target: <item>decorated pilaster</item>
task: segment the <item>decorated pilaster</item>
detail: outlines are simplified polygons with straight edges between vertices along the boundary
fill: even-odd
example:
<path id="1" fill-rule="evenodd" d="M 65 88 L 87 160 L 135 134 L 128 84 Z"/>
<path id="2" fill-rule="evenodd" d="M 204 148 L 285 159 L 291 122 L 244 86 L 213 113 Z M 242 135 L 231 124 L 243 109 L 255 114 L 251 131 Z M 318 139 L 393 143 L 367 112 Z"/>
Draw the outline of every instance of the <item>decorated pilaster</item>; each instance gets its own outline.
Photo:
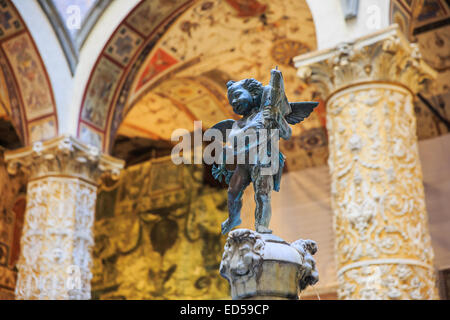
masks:
<path id="1" fill-rule="evenodd" d="M 123 165 L 122 161 L 100 153 L 98 149 L 84 144 L 69 136 L 64 136 L 45 142 L 39 142 L 30 147 L 6 153 L 5 158 L 8 164 L 9 173 L 14 174 L 21 170 L 28 174 L 27 197 L 27 206 L 21 242 L 21 251 L 18 265 L 18 277 L 16 287 L 16 299 L 89 299 L 92 261 L 91 250 L 93 243 L 93 227 L 98 180 L 107 174 L 110 178 L 117 179 Z"/>
<path id="2" fill-rule="evenodd" d="M 332 49 L 316 52 L 294 58 L 299 76 L 310 83 L 314 83 L 326 99 L 328 133 L 329 137 L 329 165 L 332 182 L 331 186 L 339 285 L 338 294 L 341 299 L 437 299 L 433 261 L 433 252 L 430 239 L 416 132 L 416 122 L 413 104 L 414 93 L 434 77 L 435 72 L 422 61 L 417 45 L 409 43 L 400 32 L 396 24 L 386 29 Z"/>

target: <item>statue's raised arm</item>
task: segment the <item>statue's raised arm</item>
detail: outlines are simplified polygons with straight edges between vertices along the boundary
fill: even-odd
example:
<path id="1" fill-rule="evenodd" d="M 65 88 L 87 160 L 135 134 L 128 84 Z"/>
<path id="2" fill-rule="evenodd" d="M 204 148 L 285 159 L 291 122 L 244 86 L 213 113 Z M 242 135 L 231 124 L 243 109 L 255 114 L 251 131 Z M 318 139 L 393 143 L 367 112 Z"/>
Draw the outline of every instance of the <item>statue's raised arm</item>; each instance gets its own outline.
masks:
<path id="1" fill-rule="evenodd" d="M 271 107 L 270 108 L 274 114 L 278 114 L 286 120 L 289 124 L 293 125 L 299 123 L 309 116 L 318 104 L 318 102 L 288 102 L 288 100 L 285 93 L 283 76 L 280 70 L 276 69 L 271 69 L 271 77 L 269 85 L 264 88 L 261 108 Z"/>
<path id="2" fill-rule="evenodd" d="M 279 192 L 282 171 L 285 159 L 278 147 L 278 139 L 282 138 L 288 141 L 292 134 L 291 124 L 296 124 L 307 118 L 318 104 L 317 102 L 301 102 L 289 103 L 286 96 L 282 73 L 277 69 L 272 69 L 270 83 L 265 87 L 258 81 L 252 78 L 239 81 L 228 81 L 227 86 L 227 97 L 234 112 L 242 117 L 236 120 L 230 119 L 221 121 L 212 127 L 222 133 L 223 150 L 232 151 L 229 155 L 223 153 L 224 157 L 232 156 L 238 160 L 232 170 L 226 167 L 225 163 L 233 159 L 227 159 L 217 166 L 213 166 L 212 171 L 214 178 L 220 181 L 224 178 L 229 187 L 228 192 L 228 205 L 229 217 L 222 225 L 222 233 L 225 234 L 241 223 L 240 214 L 242 206 L 242 194 L 249 184 L 254 184 L 256 206 L 255 213 L 255 228 L 258 233 L 271 233 L 269 226 L 271 215 L 270 193 L 274 190 Z M 246 142 L 247 137 L 257 137 L 251 141 Z M 241 163 L 238 159 L 244 159 L 246 163 Z M 251 153 L 257 148 L 257 153 Z M 239 143 L 234 144 L 235 138 Z M 275 131 L 279 129 L 279 136 Z"/>

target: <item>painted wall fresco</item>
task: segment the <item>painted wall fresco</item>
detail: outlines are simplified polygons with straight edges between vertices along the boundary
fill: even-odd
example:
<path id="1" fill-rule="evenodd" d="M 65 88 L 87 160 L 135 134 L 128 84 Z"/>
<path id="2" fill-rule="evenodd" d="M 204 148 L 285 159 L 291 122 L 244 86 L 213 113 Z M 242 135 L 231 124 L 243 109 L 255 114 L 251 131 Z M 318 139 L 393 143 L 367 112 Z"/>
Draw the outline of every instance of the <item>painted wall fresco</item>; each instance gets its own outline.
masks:
<path id="1" fill-rule="evenodd" d="M 2 77 L 4 80 L 4 90 L 2 93 L 2 102 L 4 110 L 6 110 L 7 117 L 13 125 L 18 136 L 23 143 L 25 142 L 26 132 L 25 133 L 26 124 L 24 116 L 23 108 L 20 101 L 20 95 L 16 86 L 12 72 L 9 66 L 4 54 L 0 49 L 0 66 Z"/>
<path id="2" fill-rule="evenodd" d="M 415 21 L 415 28 L 421 25 L 430 23 L 432 21 L 438 20 L 445 17 L 448 11 L 445 5 L 444 1 L 436 0 L 424 0 L 422 7 L 417 17 L 417 21 Z"/>
<path id="3" fill-rule="evenodd" d="M 118 32 L 116 32 L 110 41 L 106 49 L 106 52 L 111 58 L 120 63 L 124 66 L 130 61 L 138 49 L 140 44 L 143 42 L 143 38 L 138 34 L 128 27 L 124 25 L 119 28 Z"/>
<path id="4" fill-rule="evenodd" d="M 128 24 L 143 35 L 147 37 L 151 35 L 151 33 L 155 31 L 155 28 L 163 22 L 173 11 L 173 9 L 183 3 L 186 3 L 186 1 L 173 0 L 155 0 L 151 1 L 144 1 L 126 20 L 127 24 Z"/>
<path id="5" fill-rule="evenodd" d="M 422 53 L 425 61 L 436 70 L 440 72 L 450 69 L 450 25 L 434 30 L 421 33 L 417 35 L 418 43 Z M 450 19 L 450 11 L 448 16 Z"/>
<path id="6" fill-rule="evenodd" d="M 95 130 L 91 127 L 88 126 L 83 123 L 80 126 L 80 138 L 84 141 L 89 141 L 91 145 L 100 148 L 102 147 L 103 135 L 102 133 Z"/>
<path id="7" fill-rule="evenodd" d="M 450 120 L 450 28 L 449 24 L 450 18 L 450 2 L 439 0 L 409 1 L 403 0 L 392 0 L 391 5 L 390 19 L 391 23 L 397 23 L 410 41 L 418 44 L 424 61 L 438 72 L 438 76 L 433 85 L 428 91 L 421 92 L 443 118 Z M 414 103 L 415 111 L 417 119 L 417 135 L 420 140 L 432 138 L 449 132 L 448 128 L 418 97 Z"/>
<path id="8" fill-rule="evenodd" d="M 192 2 L 185 0 L 157 0 L 145 0 L 140 2 L 119 26 L 109 40 L 98 59 L 91 74 L 91 76 L 84 94 L 80 115 L 77 134 L 84 142 L 100 146 L 105 150 L 109 148 L 110 137 L 114 136 L 121 121 L 120 112 L 117 116 L 113 111 L 112 118 L 107 118 L 113 108 L 122 109 L 127 99 L 117 93 L 122 90 L 126 96 L 130 85 L 129 81 L 122 81 L 130 74 L 135 74 L 141 63 L 140 55 L 144 52 L 145 57 L 160 36 L 157 32 L 161 32 L 170 25 L 171 17 L 184 6 Z M 100 145 L 97 140 L 88 140 L 92 137 L 102 137 Z M 112 125 L 115 130 L 109 130 Z M 92 134 L 87 133 L 92 130 Z"/>
<path id="9" fill-rule="evenodd" d="M 8 85 L 4 76 L 3 72 L 0 72 L 0 116 L 10 116 L 12 112 L 11 108 L 10 95 L 8 91 Z"/>
<path id="10" fill-rule="evenodd" d="M 315 48 L 314 24 L 305 1 L 206 1 L 174 1 L 144 1 L 128 16 L 108 42 L 102 55 L 108 57 L 124 70 L 122 77 L 117 77 L 106 86 L 100 80 L 97 69 L 102 69 L 103 58 L 99 58 L 86 92 L 77 136 L 81 135 L 81 123 L 90 125 L 83 128 L 85 140 L 97 135 L 86 134 L 91 131 L 102 134 L 102 145 L 105 150 L 111 150 L 117 130 L 124 135 L 166 139 L 174 128 L 192 128 L 192 123 L 188 126 L 180 126 L 179 118 L 203 120 L 206 128 L 224 117 L 232 117 L 224 91 L 226 80 L 246 77 L 251 75 L 264 82 L 268 82 L 269 70 L 276 65 L 283 67 L 287 83 L 294 83 L 289 88 L 289 99 L 295 100 L 302 95 L 301 101 L 311 97 L 313 90 L 303 85 L 296 75 L 291 62 L 292 57 Z M 186 102 L 166 91 L 173 83 L 190 94 Z M 129 30 L 144 39 L 142 43 L 133 39 L 119 41 L 122 30 Z M 97 104 L 97 97 L 90 93 L 107 90 L 112 100 Z M 321 126 L 317 116 L 308 118 L 311 124 L 305 126 L 304 131 Z M 170 124 L 164 123 L 163 115 L 185 113 Z M 139 112 L 129 113 L 130 118 L 125 119 L 132 106 L 140 99 L 142 108 Z M 144 114 L 153 109 L 165 109 L 160 115 Z M 123 51 L 129 53 L 124 60 L 113 53 Z M 161 101 L 165 106 L 155 104 L 147 105 L 152 100 Z M 217 83 L 217 74 L 221 74 L 221 84 Z M 143 97 L 152 90 L 151 98 Z M 296 136 L 304 129 L 296 128 Z M 112 113 L 106 122 L 99 119 L 105 119 Z M 154 126 L 155 122 L 161 125 Z"/>
<path id="11" fill-rule="evenodd" d="M 180 128 L 191 128 L 193 125 L 193 119 L 180 109 L 171 107 L 175 98 L 170 99 L 157 93 L 153 93 L 146 96 L 143 101 L 145 107 L 132 109 L 120 128 L 118 132 L 121 134 L 132 136 L 151 137 L 157 140 L 163 139 L 170 141 L 173 127 Z M 133 125 L 137 122 L 146 123 L 145 127 Z M 158 128 L 157 133 L 152 128 Z"/>
<path id="12" fill-rule="evenodd" d="M 24 142 L 26 134 L 24 131 L 24 122 L 22 108 L 19 104 L 19 94 L 17 90 L 12 72 L 5 55 L 1 49 L 0 52 L 0 57 L 1 77 L 4 82 L 2 80 L 2 103 L 8 117 L 11 121 L 16 129 L 18 135 Z M 10 4 L 8 1 L 3 1 L 0 5 L 0 41 L 21 31 L 26 30 L 18 14 Z"/>
<path id="13" fill-rule="evenodd" d="M 43 63 L 30 34 L 20 16 L 10 0 L 2 0 L 0 4 L 0 66 L 5 80 L 5 84 L 8 94 L 11 113 L 10 117 L 16 129 L 18 134 L 25 144 L 54 137 L 57 132 L 56 108 L 50 83 Z M 36 134 L 36 129 L 31 136 L 31 129 L 43 124 L 43 118 L 47 119 L 46 127 L 50 130 L 43 134 Z M 39 124 L 32 122 L 39 120 Z"/>
<path id="14" fill-rule="evenodd" d="M 225 237 L 221 236 L 219 225 L 226 216 L 226 195 L 224 191 L 203 186 L 203 168 L 191 166 L 175 166 L 168 157 L 126 168 L 119 186 L 101 189 L 98 196 L 95 229 L 94 264 L 92 284 L 94 298 L 101 299 L 223 299 L 229 296 L 228 282 L 219 276 L 219 266 Z"/>
<path id="15" fill-rule="evenodd" d="M 109 41 L 97 63 L 86 91 L 78 134 L 87 142 L 99 145 L 98 137 L 104 150 L 111 150 L 117 130 L 124 135 L 146 137 L 153 139 L 167 139 L 169 132 L 177 128 L 188 119 L 202 119 L 206 127 L 223 117 L 231 117 L 225 95 L 226 91 L 224 84 L 230 79 L 239 79 L 252 76 L 265 83 L 269 80 L 269 70 L 276 65 L 283 69 L 289 100 L 305 100 L 316 99 L 315 88 L 302 83 L 296 75 L 291 62 L 292 57 L 316 48 L 314 24 L 305 1 L 270 1 L 266 0 L 250 1 L 219 0 L 185 1 L 148 1 L 140 3 L 132 13 L 123 21 Z M 282 149 L 290 159 L 296 159 L 286 168 L 300 168 L 304 162 L 308 166 L 325 164 L 326 155 L 325 110 L 317 110 L 300 126 L 295 126 L 293 134 L 297 142 L 283 143 Z M 448 12 L 448 5 L 443 1 L 436 1 L 438 6 L 429 4 L 432 0 L 428 0 L 418 7 L 415 2 L 399 0 L 391 2 L 391 21 L 403 24 L 406 33 L 443 19 Z M 428 138 L 447 132 L 426 107 L 416 103 L 417 114 L 423 117 L 418 122 L 418 138 Z M 447 34 L 446 29 L 426 40 L 426 31 L 417 37 L 422 46 L 430 47 L 430 40 L 436 48 L 442 43 L 440 33 Z M 112 76 L 105 71 L 104 62 L 106 56 L 118 72 Z M 446 50 L 433 50 L 429 55 L 430 59 L 446 60 L 441 54 Z M 173 94 L 172 86 L 181 88 L 180 92 L 189 95 L 188 99 Z M 168 116 L 174 118 L 171 126 L 162 118 Z M 203 87 L 207 90 L 197 92 L 191 88 Z M 436 101 L 446 100 L 431 93 Z M 432 14 L 433 8 L 439 8 L 437 14 Z M 204 86 L 202 79 L 211 82 Z"/>
<path id="16" fill-rule="evenodd" d="M 275 64 L 283 64 L 289 66 L 292 57 L 315 48 L 315 35 L 314 26 L 306 1 L 254 1 L 245 3 L 240 1 L 199 1 L 184 13 L 161 39 L 153 52 L 162 49 L 184 63 L 200 55 L 201 61 L 192 67 L 183 70 L 184 74 L 197 75 L 215 68 L 226 72 L 232 77 L 246 77 L 253 76 L 262 81 L 267 81 L 269 77 L 268 72 Z M 142 80 L 135 87 L 136 94 L 142 90 Z M 245 11 L 251 11 L 251 7 L 259 8 L 250 15 Z M 149 56 L 147 66 L 154 63 Z"/>
<path id="17" fill-rule="evenodd" d="M 97 86 L 89 88 L 83 107 L 81 116 L 83 120 L 95 126 L 100 129 L 104 127 L 106 123 L 108 114 L 109 106 L 112 101 L 115 91 L 115 89 L 122 74 L 123 70 L 116 64 L 107 58 L 102 58 L 93 74 L 93 82 L 97 83 Z"/>
<path id="18" fill-rule="evenodd" d="M 422 8 L 414 22 L 414 26 L 413 35 L 419 46 L 422 55 L 425 61 L 439 73 L 433 87 L 427 92 L 422 93 L 442 117 L 446 119 L 450 122 L 450 27 L 449 23 L 450 19 L 450 3 L 447 1 L 429 0 L 425 0 Z M 449 128 L 431 112 L 423 102 L 418 99 L 415 103 L 415 107 L 417 119 L 417 131 L 419 139 L 424 139 L 431 138 L 450 132 Z"/>
<path id="19" fill-rule="evenodd" d="M 26 199 L 24 194 L 26 181 L 23 176 L 14 177 L 10 177 L 7 172 L 3 158 L 3 152 L 0 150 L 0 243 L 0 300 L 7 299 L 14 299 L 14 294 L 17 272 L 15 267 L 20 251 L 20 239 L 25 211 L 25 203 Z"/>
<path id="20" fill-rule="evenodd" d="M 140 76 L 137 85 L 137 91 L 141 88 L 147 83 L 152 80 L 155 76 L 167 69 L 178 62 L 176 59 L 164 50 L 159 47 L 154 53 L 149 62 Z"/>
<path id="21" fill-rule="evenodd" d="M 314 89 L 303 84 L 296 75 L 296 71 L 292 64 L 292 58 L 315 48 L 315 36 L 314 25 L 306 3 L 301 1 L 200 1 L 183 13 L 158 42 L 147 58 L 140 70 L 131 89 L 131 102 L 134 98 L 137 103 L 130 102 L 126 108 L 132 107 L 119 130 L 123 134 L 134 134 L 129 130 L 125 131 L 125 127 L 133 126 L 136 135 L 140 128 L 143 136 L 150 130 L 149 138 L 157 135 L 167 139 L 167 134 L 160 135 L 161 131 L 170 132 L 180 127 L 178 122 L 164 123 L 164 127 L 149 125 L 147 120 L 152 114 L 145 115 L 149 110 L 147 95 L 151 96 L 156 94 L 172 99 L 171 103 L 159 104 L 154 101 L 151 108 L 163 109 L 171 109 L 184 112 L 191 118 L 202 121 L 205 130 L 222 119 L 237 117 L 232 113 L 226 97 L 226 82 L 231 79 L 240 79 L 246 77 L 255 77 L 264 82 L 268 82 L 270 69 L 277 65 L 283 70 L 289 100 L 308 100 L 312 98 Z M 314 114 L 300 126 L 294 127 L 294 137 L 298 142 L 291 141 L 282 144 L 282 151 L 288 154 L 288 168 L 296 169 L 326 163 L 327 154 L 324 109 L 321 114 Z M 193 130 L 191 124 L 183 128 Z M 161 115 L 155 114 L 163 123 Z"/>
<path id="22" fill-rule="evenodd" d="M 411 23 L 411 4 L 409 4 L 404 1 L 395 0 L 390 2 L 390 19 L 391 23 L 395 23 L 399 25 L 400 29 L 408 38 L 410 37 Z"/>
<path id="23" fill-rule="evenodd" d="M 58 135 L 56 124 L 57 120 L 56 120 L 55 116 L 50 116 L 50 117 L 37 120 L 30 123 L 29 128 L 29 136 L 31 141 L 35 141 L 46 140 L 50 139 Z"/>
<path id="24" fill-rule="evenodd" d="M 33 120 L 47 114 L 52 113 L 53 107 L 51 92 L 45 79 L 45 74 L 36 52 L 32 47 L 30 36 L 26 33 L 4 42 L 2 46 L 8 57 L 18 81 L 19 86 L 21 91 L 25 106 L 28 120 Z"/>
<path id="25" fill-rule="evenodd" d="M 223 104 L 224 100 L 223 91 L 224 89 L 206 78 L 206 77 L 198 76 L 200 77 L 176 78 L 165 81 L 159 86 L 151 91 L 171 99 L 173 105 L 181 111 L 187 114 L 191 119 L 189 126 L 183 128 L 193 131 L 193 120 L 201 120 L 205 129 L 226 118 L 234 117 L 235 116 L 227 106 Z M 174 126 L 172 124 L 169 128 L 173 131 Z M 133 110 L 141 108 L 137 106 Z"/>
<path id="26" fill-rule="evenodd" d="M 0 37 L 5 38 L 25 29 L 25 27 L 18 13 L 8 0 L 4 0 L 0 2 Z"/>

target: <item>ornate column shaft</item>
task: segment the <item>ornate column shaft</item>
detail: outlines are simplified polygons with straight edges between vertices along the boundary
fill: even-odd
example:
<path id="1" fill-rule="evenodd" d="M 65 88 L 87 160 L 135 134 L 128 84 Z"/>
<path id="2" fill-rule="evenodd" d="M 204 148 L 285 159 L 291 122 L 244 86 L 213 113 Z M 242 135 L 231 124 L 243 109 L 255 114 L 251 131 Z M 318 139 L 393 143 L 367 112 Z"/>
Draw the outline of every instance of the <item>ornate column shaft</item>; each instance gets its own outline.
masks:
<path id="1" fill-rule="evenodd" d="M 413 105 L 413 93 L 435 76 L 434 71 L 423 63 L 417 45 L 408 43 L 397 27 L 393 25 L 387 29 L 335 48 L 297 57 L 295 61 L 300 77 L 311 83 L 315 83 L 326 99 L 329 146 L 329 165 L 332 182 L 331 186 L 339 286 L 338 294 L 341 299 L 437 299 L 433 261 L 433 253 L 430 239 L 416 132 L 416 122 Z"/>
<path id="2" fill-rule="evenodd" d="M 106 174 L 118 179 L 123 162 L 114 158 L 100 154 L 97 148 L 84 145 L 72 137 L 64 136 L 43 143 L 39 142 L 30 147 L 6 153 L 4 158 L 8 163 L 9 174 L 15 174 L 19 168 L 28 174 L 27 203 L 24 226 L 21 242 L 21 251 L 18 263 L 18 277 L 16 287 L 16 299 L 89 299 L 92 261 L 91 250 L 93 243 L 93 227 L 97 190 L 97 181 Z"/>

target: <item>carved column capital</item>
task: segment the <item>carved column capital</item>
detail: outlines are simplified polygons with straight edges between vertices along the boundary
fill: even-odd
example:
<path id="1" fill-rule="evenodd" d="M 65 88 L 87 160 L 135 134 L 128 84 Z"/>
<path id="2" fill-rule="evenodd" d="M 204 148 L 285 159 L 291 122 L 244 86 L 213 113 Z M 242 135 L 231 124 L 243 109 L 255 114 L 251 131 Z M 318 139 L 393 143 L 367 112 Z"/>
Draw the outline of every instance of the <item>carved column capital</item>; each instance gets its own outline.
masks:
<path id="1" fill-rule="evenodd" d="M 118 179 L 120 175 L 120 171 L 124 165 L 124 161 L 101 153 L 98 148 L 83 143 L 71 136 L 61 136 L 54 139 L 43 142 L 36 142 L 31 146 L 16 150 L 5 152 L 5 160 L 8 166 L 8 173 L 15 174 L 20 170 L 26 173 L 31 180 L 49 176 L 67 176 L 80 178 L 96 185 L 100 178 L 107 176 L 113 179 Z"/>
<path id="2" fill-rule="evenodd" d="M 124 164 L 123 161 L 100 153 L 99 149 L 85 144 L 70 136 L 63 136 L 44 142 L 37 142 L 30 146 L 18 150 L 5 152 L 4 157 L 10 174 L 23 172 L 28 176 L 26 213 L 21 241 L 21 253 L 17 265 L 18 271 L 16 299 L 90 299 L 90 283 L 92 276 L 91 270 L 92 264 L 93 227 L 98 183 L 101 178 L 107 176 L 113 179 L 117 179 Z"/>
<path id="3" fill-rule="evenodd" d="M 299 77 L 305 81 L 316 85 L 325 99 L 341 89 L 367 82 L 380 82 L 395 83 L 403 86 L 414 92 L 419 91 L 423 86 L 427 86 L 436 76 L 436 72 L 423 61 L 417 44 L 408 42 L 398 26 L 395 24 L 387 28 L 351 42 L 343 43 L 333 48 L 314 52 L 295 57 L 294 61 Z"/>

